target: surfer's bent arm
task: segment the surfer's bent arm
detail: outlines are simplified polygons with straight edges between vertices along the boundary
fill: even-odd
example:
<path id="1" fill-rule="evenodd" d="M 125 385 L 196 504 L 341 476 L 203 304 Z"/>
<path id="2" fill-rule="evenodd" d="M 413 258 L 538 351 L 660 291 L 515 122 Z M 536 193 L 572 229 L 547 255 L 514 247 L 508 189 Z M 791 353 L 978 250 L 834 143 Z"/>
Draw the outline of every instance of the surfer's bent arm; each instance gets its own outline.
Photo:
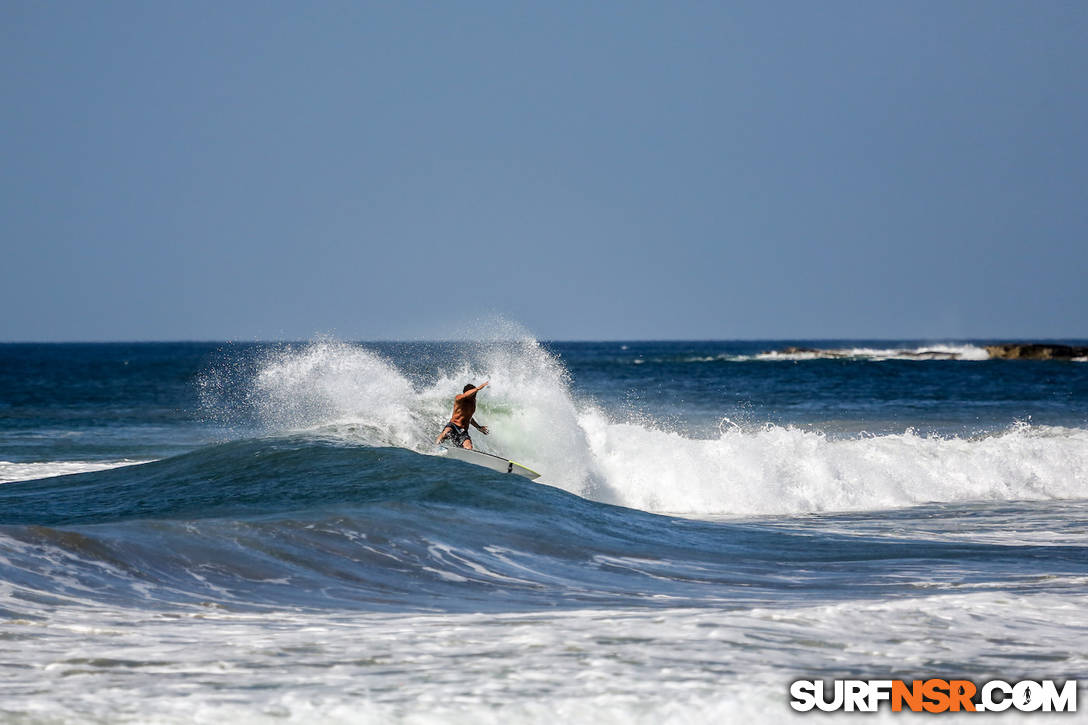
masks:
<path id="1" fill-rule="evenodd" d="M 473 418 L 468 422 L 476 428 L 486 435 L 488 434 L 488 427 L 481 425 Z"/>

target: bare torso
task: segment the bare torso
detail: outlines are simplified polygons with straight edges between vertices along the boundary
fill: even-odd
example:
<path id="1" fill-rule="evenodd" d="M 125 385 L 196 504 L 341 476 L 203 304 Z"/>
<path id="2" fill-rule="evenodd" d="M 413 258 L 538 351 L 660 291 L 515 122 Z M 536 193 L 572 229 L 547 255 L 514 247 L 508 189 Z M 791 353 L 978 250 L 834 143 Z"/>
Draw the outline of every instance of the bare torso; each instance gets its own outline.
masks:
<path id="1" fill-rule="evenodd" d="M 450 421 L 459 427 L 467 429 L 476 409 L 476 395 L 471 395 L 455 400 L 451 416 Z"/>
<path id="2" fill-rule="evenodd" d="M 468 435 L 469 425 L 473 426 L 486 436 L 489 430 L 472 419 L 476 410 L 476 397 L 479 392 L 488 385 L 490 381 L 486 381 L 481 385 L 474 388 L 470 384 L 465 386 L 465 391 L 455 397 L 450 423 L 444 427 L 435 442 L 440 445 L 452 434 L 454 443 L 468 449 L 473 449 L 472 440 Z"/>

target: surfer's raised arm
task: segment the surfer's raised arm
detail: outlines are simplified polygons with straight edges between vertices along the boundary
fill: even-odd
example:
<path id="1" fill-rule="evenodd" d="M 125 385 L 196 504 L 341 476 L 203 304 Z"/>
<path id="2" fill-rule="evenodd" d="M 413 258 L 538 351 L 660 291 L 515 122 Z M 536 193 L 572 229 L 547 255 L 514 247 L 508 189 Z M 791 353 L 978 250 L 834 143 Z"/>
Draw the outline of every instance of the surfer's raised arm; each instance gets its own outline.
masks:
<path id="1" fill-rule="evenodd" d="M 472 389 L 457 395 L 455 399 L 458 400 L 462 400 L 462 399 L 475 396 L 477 393 L 489 384 L 489 381 L 485 381 L 484 383 Z"/>

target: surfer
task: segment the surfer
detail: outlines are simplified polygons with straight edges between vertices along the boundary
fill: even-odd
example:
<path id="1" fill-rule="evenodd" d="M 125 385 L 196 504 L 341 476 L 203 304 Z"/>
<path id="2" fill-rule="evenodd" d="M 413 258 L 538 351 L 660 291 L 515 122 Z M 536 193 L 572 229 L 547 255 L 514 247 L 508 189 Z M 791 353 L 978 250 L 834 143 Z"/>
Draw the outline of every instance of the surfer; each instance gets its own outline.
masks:
<path id="1" fill-rule="evenodd" d="M 457 395 L 454 402 L 450 421 L 446 424 L 435 443 L 440 445 L 448 436 L 456 447 L 457 446 L 472 450 L 473 446 L 469 433 L 469 425 L 474 426 L 484 434 L 488 435 L 488 428 L 477 423 L 473 417 L 476 407 L 476 397 L 479 391 L 488 385 L 490 381 L 486 381 L 478 387 L 470 383 L 465 385 L 462 393 Z"/>

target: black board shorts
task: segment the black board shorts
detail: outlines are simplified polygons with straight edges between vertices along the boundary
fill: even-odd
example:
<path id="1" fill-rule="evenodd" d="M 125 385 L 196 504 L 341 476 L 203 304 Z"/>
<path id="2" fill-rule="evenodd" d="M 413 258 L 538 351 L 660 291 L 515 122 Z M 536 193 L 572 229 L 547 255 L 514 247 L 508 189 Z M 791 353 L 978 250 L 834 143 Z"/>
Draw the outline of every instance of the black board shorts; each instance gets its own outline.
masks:
<path id="1" fill-rule="evenodd" d="M 448 436 L 455 446 L 461 447 L 466 440 L 471 442 L 471 439 L 466 428 L 463 428 L 449 421 L 444 428 L 450 430 L 450 435 Z"/>

